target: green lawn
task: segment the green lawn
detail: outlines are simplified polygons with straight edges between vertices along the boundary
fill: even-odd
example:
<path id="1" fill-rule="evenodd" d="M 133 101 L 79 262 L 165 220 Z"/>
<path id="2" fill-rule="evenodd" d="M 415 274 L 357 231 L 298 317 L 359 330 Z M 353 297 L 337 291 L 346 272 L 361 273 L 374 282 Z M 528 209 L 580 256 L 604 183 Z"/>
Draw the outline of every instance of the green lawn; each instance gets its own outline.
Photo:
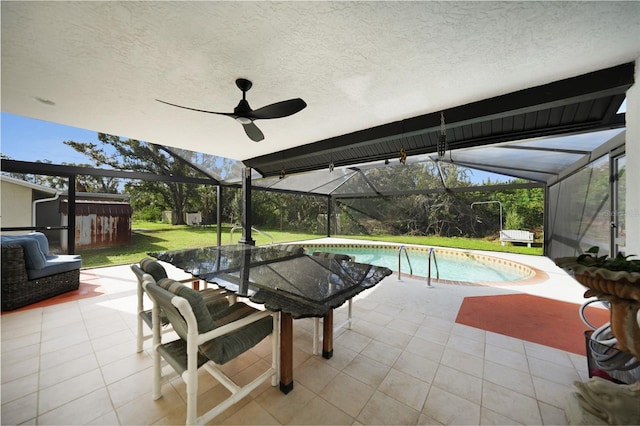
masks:
<path id="1" fill-rule="evenodd" d="M 217 241 L 216 227 L 192 227 L 184 225 L 171 225 L 149 222 L 134 222 L 132 226 L 133 230 L 130 245 L 121 247 L 84 250 L 78 250 L 78 254 L 82 255 L 83 267 L 87 268 L 135 263 L 142 259 L 149 252 L 202 247 L 216 245 Z M 519 246 L 501 246 L 499 241 L 491 241 L 479 239 L 457 238 L 394 236 L 335 236 L 342 238 L 361 239 L 402 243 L 496 251 L 501 251 L 537 255 L 542 255 L 542 249 L 538 247 L 530 248 Z M 263 230 L 272 237 L 274 243 L 285 243 L 320 238 L 325 235 L 296 233 L 273 230 Z M 221 244 L 237 243 L 241 236 L 241 229 L 233 232 L 233 241 L 230 240 L 230 226 L 222 226 Z M 271 238 L 255 232 L 251 235 L 258 246 L 272 243 Z"/>

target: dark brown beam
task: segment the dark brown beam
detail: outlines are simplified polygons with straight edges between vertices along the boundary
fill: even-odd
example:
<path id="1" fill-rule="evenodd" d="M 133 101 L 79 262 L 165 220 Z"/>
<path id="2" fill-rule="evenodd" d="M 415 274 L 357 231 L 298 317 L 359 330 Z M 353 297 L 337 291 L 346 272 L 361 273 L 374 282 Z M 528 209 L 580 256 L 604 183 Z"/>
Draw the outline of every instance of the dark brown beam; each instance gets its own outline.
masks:
<path id="1" fill-rule="evenodd" d="M 126 179 L 133 179 L 149 181 L 155 181 L 211 185 L 216 185 L 217 181 L 210 179 L 186 177 L 182 176 L 170 176 L 139 172 L 95 168 L 76 166 L 60 165 L 47 163 L 29 162 L 13 160 L 3 160 L 0 164 L 0 169 L 7 172 L 27 174 L 68 177 L 73 176 L 87 176 L 112 177 Z"/>
<path id="2" fill-rule="evenodd" d="M 523 146 L 513 145 L 500 145 L 493 148 L 507 149 L 529 151 L 553 152 L 562 153 L 583 155 L 589 154 L 591 151 L 586 150 L 570 149 L 561 148 L 541 147 Z"/>
<path id="3" fill-rule="evenodd" d="M 619 66 L 531 88 L 449 109 L 444 111 L 447 129 L 451 130 L 466 125 L 480 124 L 500 119 L 606 97 L 612 97 L 612 104 L 620 104 L 627 89 L 633 85 L 635 63 L 629 63 Z M 290 173 L 320 169 L 327 166 L 326 155 L 333 153 L 335 158 L 342 152 L 374 145 L 389 143 L 396 140 L 439 131 L 440 125 L 440 112 L 431 113 L 366 129 L 281 151 L 245 160 L 245 164 L 255 169 L 265 176 L 276 175 L 285 161 L 293 162 L 297 159 L 308 159 L 317 156 L 317 160 L 303 167 L 286 167 Z M 616 127 L 620 125 L 619 119 L 611 118 L 611 111 L 616 107 L 612 105 L 601 120 L 575 123 L 569 126 L 557 126 L 553 128 L 537 128 L 508 133 L 500 133 L 486 137 L 461 141 L 454 146 L 458 148 L 510 141 L 526 138 L 561 134 L 565 132 L 577 132 Z M 344 159 L 334 162 L 336 167 L 381 159 L 392 158 L 396 148 L 378 154 L 360 155 L 347 154 Z M 407 151 L 409 155 L 422 154 L 435 151 L 435 146 L 429 145 Z M 609 120 L 615 121 L 612 125 Z"/>
<path id="4" fill-rule="evenodd" d="M 360 193 L 353 193 L 334 195 L 332 197 L 337 200 L 346 199 L 360 199 L 386 197 L 416 195 L 426 195 L 434 193 L 439 193 L 450 192 L 454 193 L 461 192 L 484 192 L 499 191 L 517 189 L 544 188 L 544 183 L 532 182 L 530 183 L 504 184 L 496 185 L 472 187 L 437 188 L 421 190 L 420 189 L 405 191 L 385 191 L 378 194 L 374 194 L 364 195 Z"/>

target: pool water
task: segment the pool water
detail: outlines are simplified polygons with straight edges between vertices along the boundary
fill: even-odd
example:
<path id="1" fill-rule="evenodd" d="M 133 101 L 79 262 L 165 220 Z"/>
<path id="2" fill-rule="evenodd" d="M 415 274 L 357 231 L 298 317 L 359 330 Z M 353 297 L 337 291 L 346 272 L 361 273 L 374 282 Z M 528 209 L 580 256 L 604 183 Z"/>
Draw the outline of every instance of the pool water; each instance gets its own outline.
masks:
<path id="1" fill-rule="evenodd" d="M 440 280 L 475 282 L 507 282 L 525 279 L 532 276 L 532 271 L 528 268 L 515 268 L 512 262 L 504 262 L 489 256 L 480 256 L 465 252 L 458 252 L 434 249 Z M 309 254 L 318 251 L 346 254 L 354 256 L 356 262 L 386 267 L 396 272 L 398 271 L 398 246 L 388 248 L 381 246 L 366 247 L 346 246 L 305 246 Z M 428 272 L 428 249 L 414 249 L 407 247 L 413 275 L 426 277 Z M 410 268 L 403 250 L 401 257 L 401 274 L 409 274 Z M 432 256 L 431 267 L 431 277 L 436 278 L 436 267 Z"/>

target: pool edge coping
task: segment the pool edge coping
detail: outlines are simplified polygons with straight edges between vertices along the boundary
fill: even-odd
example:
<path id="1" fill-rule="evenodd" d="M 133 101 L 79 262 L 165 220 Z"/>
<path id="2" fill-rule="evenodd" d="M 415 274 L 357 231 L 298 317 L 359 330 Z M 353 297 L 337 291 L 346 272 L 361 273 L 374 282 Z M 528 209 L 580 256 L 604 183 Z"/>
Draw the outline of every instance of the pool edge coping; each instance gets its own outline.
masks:
<path id="1" fill-rule="evenodd" d="M 516 261 L 502 258 L 488 254 L 475 252 L 463 249 L 452 248 L 437 246 L 426 246 L 414 244 L 407 244 L 380 242 L 366 243 L 368 242 L 292 242 L 291 245 L 296 245 L 304 248 L 311 247 L 321 247 L 340 248 L 344 247 L 361 248 L 371 248 L 394 249 L 399 250 L 401 246 L 410 250 L 427 251 L 431 249 L 452 255 L 459 256 L 462 254 L 476 258 L 481 258 L 486 260 L 504 265 L 513 265 L 514 269 L 529 270 L 531 275 L 521 279 L 506 282 L 486 281 L 463 281 L 430 278 L 432 283 L 467 286 L 479 286 L 502 287 L 529 285 L 539 284 L 549 279 L 549 275 L 544 271 L 538 268 Z M 427 277 L 406 273 L 401 274 L 414 279 L 421 279 L 426 281 Z M 394 276 L 398 276 L 398 271 L 392 271 Z"/>

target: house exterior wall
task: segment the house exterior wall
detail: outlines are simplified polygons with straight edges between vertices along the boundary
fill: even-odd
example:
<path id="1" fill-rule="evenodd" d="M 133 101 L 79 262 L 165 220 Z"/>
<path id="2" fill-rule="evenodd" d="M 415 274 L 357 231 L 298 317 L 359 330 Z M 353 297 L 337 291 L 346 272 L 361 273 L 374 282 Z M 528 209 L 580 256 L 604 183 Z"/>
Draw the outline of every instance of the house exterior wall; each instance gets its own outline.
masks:
<path id="1" fill-rule="evenodd" d="M 61 225 L 61 220 L 59 211 L 59 199 L 49 201 L 36 204 L 36 225 L 39 227 L 56 227 Z M 50 231 L 44 230 L 46 231 L 41 231 L 47 236 L 50 246 L 60 247 L 60 236 L 61 232 L 67 233 L 64 231 L 52 230 Z"/>
<path id="2" fill-rule="evenodd" d="M 27 227 L 32 225 L 32 189 L 26 187 L 2 180 L 0 183 L 0 223 L 2 227 Z"/>
<path id="3" fill-rule="evenodd" d="M 640 256 L 640 192 L 637 186 L 637 182 L 640 182 L 640 58 L 636 60 L 635 71 L 635 84 L 627 92 L 627 101 L 626 124 L 627 133 L 626 152 L 627 166 L 626 170 L 627 176 L 626 203 L 626 254 L 634 254 Z"/>

